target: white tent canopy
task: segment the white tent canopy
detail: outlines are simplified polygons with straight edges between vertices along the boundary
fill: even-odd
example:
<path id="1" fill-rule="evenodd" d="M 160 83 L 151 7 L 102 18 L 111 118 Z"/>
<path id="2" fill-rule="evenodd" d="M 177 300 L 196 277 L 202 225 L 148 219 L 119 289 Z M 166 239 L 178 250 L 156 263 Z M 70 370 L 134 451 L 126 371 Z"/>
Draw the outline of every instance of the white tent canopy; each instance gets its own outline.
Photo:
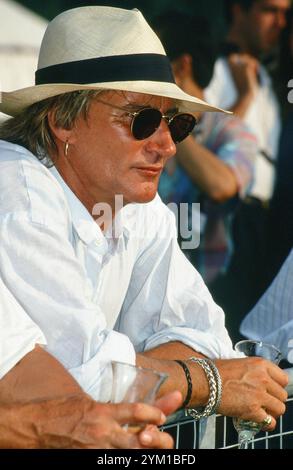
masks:
<path id="1" fill-rule="evenodd" d="M 10 91 L 34 85 L 34 75 L 37 68 L 38 54 L 42 39 L 48 22 L 22 6 L 11 0 L 0 0 L 0 100 L 1 98 L 1 91 Z M 0 112 L 0 123 L 5 116 Z"/>
<path id="2" fill-rule="evenodd" d="M 43 35 L 47 25 L 47 21 L 23 6 L 11 0 L 0 0 L 0 45 L 31 47 L 39 49 Z"/>

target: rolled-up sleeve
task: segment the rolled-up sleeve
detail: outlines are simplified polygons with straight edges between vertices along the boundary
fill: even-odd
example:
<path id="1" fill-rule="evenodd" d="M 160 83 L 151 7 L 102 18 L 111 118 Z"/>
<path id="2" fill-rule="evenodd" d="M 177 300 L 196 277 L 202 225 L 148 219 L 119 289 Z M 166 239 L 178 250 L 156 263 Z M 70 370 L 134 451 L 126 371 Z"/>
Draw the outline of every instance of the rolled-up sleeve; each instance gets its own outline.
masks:
<path id="1" fill-rule="evenodd" d="M 175 219 L 172 213 L 158 202 L 159 213 L 152 213 L 152 220 L 155 225 L 159 216 L 160 222 L 154 230 L 158 230 L 157 235 L 150 238 L 149 245 L 145 239 L 145 249 L 141 254 L 135 266 L 128 291 L 117 325 L 121 332 L 127 332 L 137 351 L 143 351 L 171 341 L 179 341 L 211 358 L 226 358 L 235 357 L 231 341 L 224 324 L 224 314 L 221 308 L 215 304 L 200 275 L 189 262 L 178 246 Z M 149 233 L 153 229 L 149 223 Z"/>

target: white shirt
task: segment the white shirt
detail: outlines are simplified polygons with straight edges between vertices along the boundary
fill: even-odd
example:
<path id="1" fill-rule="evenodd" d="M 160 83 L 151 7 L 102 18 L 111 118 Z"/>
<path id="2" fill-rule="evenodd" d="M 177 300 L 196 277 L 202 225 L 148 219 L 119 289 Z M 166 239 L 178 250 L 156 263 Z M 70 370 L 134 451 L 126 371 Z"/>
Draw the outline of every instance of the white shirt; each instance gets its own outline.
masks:
<path id="1" fill-rule="evenodd" d="M 45 344 L 46 342 L 44 336 L 39 328 L 29 317 L 17 302 L 4 284 L 0 278 L 0 379 L 29 352 L 33 350 L 36 344 Z M 20 345 L 20 338 L 21 340 L 21 348 Z"/>
<path id="2" fill-rule="evenodd" d="M 108 400 L 111 383 L 111 371 L 109 361 L 114 360 L 135 363 L 135 351 L 140 352 L 170 341 L 179 341 L 212 358 L 228 358 L 236 356 L 225 328 L 223 311 L 213 301 L 201 277 L 187 260 L 178 247 L 174 216 L 158 197 L 148 204 L 130 204 L 121 210 L 116 238 L 106 238 L 95 221 L 62 179 L 55 168 L 49 170 L 24 148 L 0 140 L 0 271 L 5 284 L 30 317 L 41 329 L 47 341 L 47 348 L 73 375 L 84 389 L 96 399 Z M 24 347 L 23 339 L 19 335 L 19 350 Z"/>
<path id="3" fill-rule="evenodd" d="M 272 160 L 276 160 L 281 127 L 280 115 L 278 103 L 272 88 L 272 82 L 267 72 L 263 66 L 260 66 L 259 73 L 260 83 L 257 89 L 253 100 L 244 118 L 244 121 L 257 138 L 259 151 L 263 150 L 269 155 Z M 205 96 L 206 100 L 214 105 L 229 109 L 234 105 L 237 99 L 237 90 L 230 69 L 228 62 L 225 58 L 220 58 L 216 61 L 213 78 L 205 91 Z M 273 191 L 275 171 L 273 166 L 258 152 L 256 156 L 254 168 L 254 182 L 250 191 L 251 195 L 262 200 L 266 200 L 270 199 Z"/>
<path id="4" fill-rule="evenodd" d="M 271 285 L 248 315 L 244 319 L 241 324 L 240 330 L 243 335 L 251 339 L 261 340 L 267 343 L 271 343 L 280 349 L 284 358 L 293 363 L 293 249 L 278 274 Z"/>

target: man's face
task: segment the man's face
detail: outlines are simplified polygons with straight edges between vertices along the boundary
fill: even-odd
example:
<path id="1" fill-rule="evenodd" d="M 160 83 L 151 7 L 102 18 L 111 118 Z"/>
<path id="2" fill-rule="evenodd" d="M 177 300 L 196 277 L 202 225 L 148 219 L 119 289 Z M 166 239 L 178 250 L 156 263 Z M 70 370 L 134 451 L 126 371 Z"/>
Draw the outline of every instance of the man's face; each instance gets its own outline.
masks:
<path id="1" fill-rule="evenodd" d="M 176 148 L 171 136 L 166 122 L 162 119 L 160 126 L 151 136 L 144 140 L 137 140 L 133 137 L 130 127 L 132 117 L 122 110 L 111 107 L 99 102 L 100 100 L 132 112 L 145 107 L 150 106 L 161 110 L 163 114 L 174 107 L 173 100 L 144 94 L 124 92 L 109 92 L 104 92 L 92 101 L 87 121 L 81 117 L 77 120 L 74 128 L 75 142 L 70 148 L 70 163 L 79 179 L 79 184 L 86 188 L 92 204 L 103 202 L 113 204 L 115 195 L 123 195 L 124 203 L 137 202 L 142 203 L 151 201 L 155 197 L 161 172 L 167 160 L 175 154 Z"/>
<path id="2" fill-rule="evenodd" d="M 286 26 L 286 12 L 288 11 L 290 4 L 290 0 L 256 0 L 249 11 L 241 11 L 242 23 L 242 32 L 248 47 L 248 52 L 252 53 L 254 56 L 258 56 L 263 53 L 267 53 L 275 47 L 277 46 L 282 29 Z"/>

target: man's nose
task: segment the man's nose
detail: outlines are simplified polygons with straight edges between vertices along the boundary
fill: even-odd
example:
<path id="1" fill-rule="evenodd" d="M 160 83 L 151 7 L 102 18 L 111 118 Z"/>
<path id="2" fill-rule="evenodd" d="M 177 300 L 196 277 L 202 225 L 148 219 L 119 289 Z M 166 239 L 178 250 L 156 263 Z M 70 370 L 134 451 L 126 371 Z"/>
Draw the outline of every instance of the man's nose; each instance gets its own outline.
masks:
<path id="1" fill-rule="evenodd" d="M 158 153 L 162 158 L 168 159 L 175 155 L 176 151 L 176 146 L 172 138 L 168 125 L 164 119 L 162 119 L 159 127 L 149 138 L 147 144 L 148 151 Z"/>
<path id="2" fill-rule="evenodd" d="M 162 119 L 161 122 L 159 129 L 157 131 L 157 136 L 159 140 L 161 148 L 164 152 L 164 155 L 166 158 L 170 158 L 176 154 L 176 146 L 172 138 L 170 130 L 168 124 L 165 119 Z"/>

